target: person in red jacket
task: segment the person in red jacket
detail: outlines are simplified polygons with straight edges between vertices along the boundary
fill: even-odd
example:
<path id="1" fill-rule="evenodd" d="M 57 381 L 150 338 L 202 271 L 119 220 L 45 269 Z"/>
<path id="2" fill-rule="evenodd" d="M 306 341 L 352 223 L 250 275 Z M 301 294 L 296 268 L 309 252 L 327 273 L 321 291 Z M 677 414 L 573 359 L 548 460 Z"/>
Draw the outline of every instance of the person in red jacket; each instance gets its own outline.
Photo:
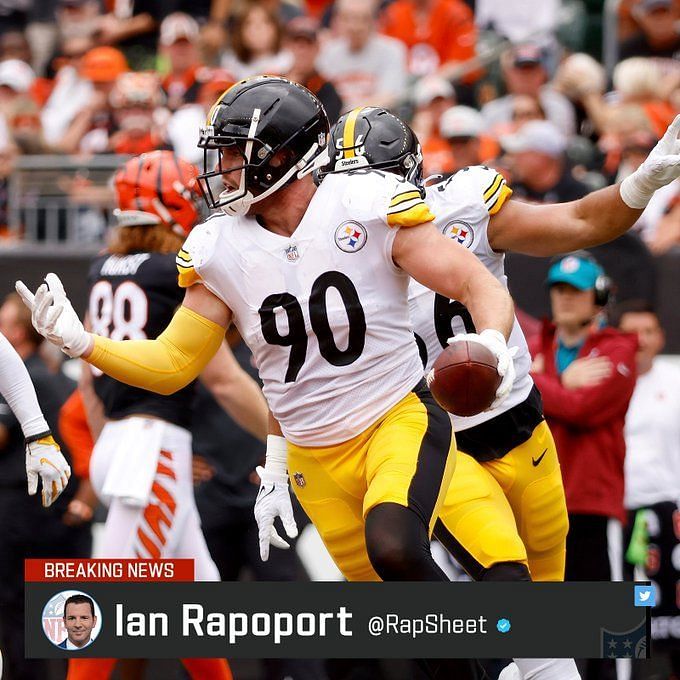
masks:
<path id="1" fill-rule="evenodd" d="M 636 336 L 604 326 L 604 312 L 611 284 L 603 269 L 587 251 L 577 251 L 555 262 L 548 273 L 553 323 L 547 323 L 529 345 L 534 361 L 531 374 L 542 395 L 546 419 L 554 436 L 563 476 L 570 526 L 567 538 L 565 580 L 582 580 L 597 581 L 621 580 L 622 524 L 625 520 L 624 495 L 625 417 L 636 382 Z M 587 680 L 609 677 L 599 660 L 591 660 L 583 677 Z M 540 465 L 540 457 L 532 463 Z"/>

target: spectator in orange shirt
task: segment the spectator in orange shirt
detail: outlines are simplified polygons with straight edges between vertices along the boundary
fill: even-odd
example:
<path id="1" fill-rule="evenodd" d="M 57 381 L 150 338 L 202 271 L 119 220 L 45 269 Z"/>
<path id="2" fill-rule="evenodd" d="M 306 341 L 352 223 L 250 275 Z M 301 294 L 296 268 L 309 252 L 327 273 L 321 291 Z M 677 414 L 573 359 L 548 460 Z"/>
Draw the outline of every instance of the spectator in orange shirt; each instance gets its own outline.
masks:
<path id="1" fill-rule="evenodd" d="M 137 155 L 169 147 L 159 131 L 159 122 L 165 118 L 166 112 L 162 110 L 163 96 L 159 80 L 155 73 L 144 72 L 122 74 L 118 79 L 109 97 L 114 127 L 110 132 L 106 151 L 119 154 Z"/>
<path id="2" fill-rule="evenodd" d="M 475 55 L 476 32 L 473 13 L 463 0 L 397 0 L 385 10 L 383 20 L 383 32 L 402 41 L 409 49 L 409 71 L 415 75 L 420 76 L 439 71 L 445 78 L 454 74 L 459 63 L 472 59 Z"/>

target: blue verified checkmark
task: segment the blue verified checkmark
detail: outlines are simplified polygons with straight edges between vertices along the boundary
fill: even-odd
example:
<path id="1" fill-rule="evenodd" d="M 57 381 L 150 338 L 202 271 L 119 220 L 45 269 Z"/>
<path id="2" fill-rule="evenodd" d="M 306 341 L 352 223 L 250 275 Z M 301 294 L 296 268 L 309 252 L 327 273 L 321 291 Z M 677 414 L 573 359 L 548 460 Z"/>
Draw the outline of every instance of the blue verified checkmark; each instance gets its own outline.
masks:
<path id="1" fill-rule="evenodd" d="M 509 619 L 505 618 L 500 618 L 497 622 L 497 629 L 499 632 L 504 634 L 509 632 L 511 629 L 511 624 Z"/>
<path id="2" fill-rule="evenodd" d="M 634 603 L 636 607 L 652 607 L 656 606 L 656 593 L 654 585 L 636 585 L 634 592 Z"/>

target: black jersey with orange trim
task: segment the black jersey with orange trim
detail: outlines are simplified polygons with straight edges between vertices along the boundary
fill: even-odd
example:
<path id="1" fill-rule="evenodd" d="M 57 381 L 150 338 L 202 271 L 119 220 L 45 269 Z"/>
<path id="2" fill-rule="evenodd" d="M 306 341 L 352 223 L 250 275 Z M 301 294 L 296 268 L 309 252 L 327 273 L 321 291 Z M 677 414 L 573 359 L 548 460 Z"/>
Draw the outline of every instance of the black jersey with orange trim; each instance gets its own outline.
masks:
<path id="1" fill-rule="evenodd" d="M 91 266 L 88 279 L 90 289 L 89 296 L 88 319 L 93 332 L 116 340 L 157 338 L 165 329 L 183 298 L 184 292 L 177 284 L 177 273 L 174 254 L 138 252 L 126 255 L 103 255 L 95 259 Z M 95 373 L 95 391 L 103 402 L 106 418 L 118 419 L 133 415 L 151 415 L 183 427 L 190 426 L 191 403 L 195 391 L 193 383 L 169 396 L 160 395 L 122 383 L 93 369 Z"/>

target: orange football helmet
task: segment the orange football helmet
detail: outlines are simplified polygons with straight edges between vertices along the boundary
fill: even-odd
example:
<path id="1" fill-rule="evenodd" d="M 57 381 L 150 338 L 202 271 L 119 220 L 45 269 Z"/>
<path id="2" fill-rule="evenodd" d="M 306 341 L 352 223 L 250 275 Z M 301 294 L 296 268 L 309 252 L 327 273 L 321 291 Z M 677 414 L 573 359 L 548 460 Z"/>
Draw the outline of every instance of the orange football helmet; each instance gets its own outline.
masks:
<path id="1" fill-rule="evenodd" d="M 200 218 L 198 185 L 196 179 L 198 171 L 194 165 L 176 156 L 172 151 L 160 150 L 140 155 L 126 162 L 117 172 L 114 177 L 117 207 L 114 213 L 120 227 L 163 224 L 180 235 L 187 235 L 196 224 Z"/>

